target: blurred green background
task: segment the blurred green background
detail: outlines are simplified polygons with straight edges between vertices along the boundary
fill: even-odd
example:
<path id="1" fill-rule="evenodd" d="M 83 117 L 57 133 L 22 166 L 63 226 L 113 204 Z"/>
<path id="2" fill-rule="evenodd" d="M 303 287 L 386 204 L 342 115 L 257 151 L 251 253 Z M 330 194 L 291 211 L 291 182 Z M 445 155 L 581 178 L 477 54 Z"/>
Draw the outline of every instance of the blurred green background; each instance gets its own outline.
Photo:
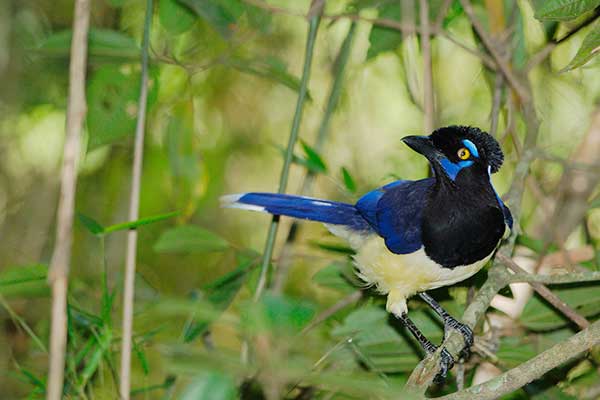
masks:
<path id="1" fill-rule="evenodd" d="M 302 224 L 280 279 L 282 296 L 270 295 L 257 307 L 249 303 L 258 276 L 257 260 L 264 247 L 269 216 L 219 208 L 218 197 L 233 192 L 276 191 L 298 92 L 306 38 L 308 1 L 269 0 L 269 10 L 244 1 L 159 0 L 155 6 L 151 37 L 151 74 L 140 213 L 145 218 L 179 210 L 179 215 L 139 227 L 133 387 L 138 398 L 234 398 L 242 393 L 249 398 L 297 398 L 308 387 L 315 398 L 386 397 L 403 383 L 420 356 L 400 326 L 386 317 L 380 295 L 367 295 L 299 338 L 297 334 L 316 315 L 357 290 L 345 250 L 320 224 Z M 0 391 L 5 399 L 42 396 L 46 371 L 49 301 L 45 277 L 53 246 L 65 117 L 73 1 L 3 0 L 0 4 L 0 204 Z M 110 399 L 115 397 L 126 232 L 93 235 L 94 221 L 105 227 L 126 221 L 140 70 L 139 57 L 145 2 L 138 0 L 93 0 L 87 82 L 88 110 L 79 173 L 69 299 L 69 350 L 66 394 L 71 398 Z M 348 18 L 323 18 L 317 38 L 305 110 L 288 191 L 299 194 L 306 171 L 316 174 L 313 196 L 353 203 L 360 194 L 397 178 L 418 179 L 429 173 L 426 161 L 399 142 L 404 135 L 423 134 L 423 59 L 417 35 L 372 26 L 368 18 L 384 17 L 403 21 L 397 2 L 329 0 L 325 14 L 360 13 L 341 81 L 343 86 L 322 146 L 314 146 L 333 82 L 340 73 L 340 50 L 353 22 Z M 579 68 L 559 73 L 574 58 L 593 23 L 551 51 L 551 55 L 528 73 L 541 125 L 537 157 L 533 165 L 534 185 L 527 185 L 522 220 L 522 239 L 532 248 L 547 237 L 542 197 L 552 208 L 565 164 L 589 130 L 590 116 L 600 99 L 600 66 L 597 58 Z M 430 15 L 452 39 L 437 33 L 431 37 L 436 126 L 459 124 L 490 129 L 495 76 L 469 48 L 484 52 L 459 2 L 431 1 Z M 542 22 L 534 18 L 535 3 L 473 1 L 476 13 L 488 30 L 498 25 L 509 32 L 510 63 L 521 69 L 550 41 L 582 21 Z M 550 307 L 538 301 L 513 321 L 516 333 L 495 342 L 494 354 L 503 369 L 520 363 L 574 331 Z M 511 90 L 503 89 L 496 134 L 506 154 L 506 164 L 492 180 L 501 195 L 509 188 L 526 127 Z M 591 246 L 595 255 L 600 237 L 600 214 L 595 201 L 564 245 L 571 250 Z M 459 316 L 467 299 L 467 288 L 485 279 L 481 275 L 455 289 L 438 291 L 448 308 Z M 569 297 L 593 316 L 600 308 L 600 290 L 589 286 Z M 431 337 L 441 339 L 441 326 L 415 301 L 415 320 Z M 517 399 L 548 395 L 558 380 L 571 384 L 564 371 L 536 389 L 514 394 Z M 282 263 L 281 252 L 291 220 L 283 218 L 275 250 L 275 264 Z M 584 387 L 599 379 L 595 367 L 577 364 Z M 598 268 L 596 255 L 584 260 L 584 268 Z M 484 360 L 479 359 L 468 367 L 467 380 Z"/>

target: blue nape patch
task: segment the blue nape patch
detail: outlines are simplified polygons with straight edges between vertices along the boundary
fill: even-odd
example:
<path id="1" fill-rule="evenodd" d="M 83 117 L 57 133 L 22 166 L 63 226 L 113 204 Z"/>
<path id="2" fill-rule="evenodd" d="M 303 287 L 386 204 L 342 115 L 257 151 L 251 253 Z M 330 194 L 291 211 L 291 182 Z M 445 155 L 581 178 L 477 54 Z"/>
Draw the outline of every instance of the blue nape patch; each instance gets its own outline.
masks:
<path id="1" fill-rule="evenodd" d="M 470 140 L 464 138 L 463 143 L 468 149 L 472 155 L 478 158 L 479 156 L 477 148 Z"/>
<path id="2" fill-rule="evenodd" d="M 445 171 L 449 178 L 454 181 L 460 170 L 473 164 L 472 160 L 461 161 L 457 163 L 452 162 L 446 158 L 441 158 L 440 163 Z"/>

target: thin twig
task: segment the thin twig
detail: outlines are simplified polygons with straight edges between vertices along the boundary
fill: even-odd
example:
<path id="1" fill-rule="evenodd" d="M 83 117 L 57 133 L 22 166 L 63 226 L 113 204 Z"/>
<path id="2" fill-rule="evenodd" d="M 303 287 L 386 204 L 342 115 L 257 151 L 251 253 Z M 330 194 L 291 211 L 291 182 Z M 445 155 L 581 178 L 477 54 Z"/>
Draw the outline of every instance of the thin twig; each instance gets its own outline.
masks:
<path id="1" fill-rule="evenodd" d="M 528 282 L 537 293 L 577 325 L 581 329 L 587 329 L 590 325 L 589 321 L 584 317 L 580 315 L 546 287 L 542 284 L 538 282 Z M 523 269 L 515 262 L 511 258 L 507 257 L 503 254 L 498 254 L 496 258 L 507 267 L 516 273 L 526 274 L 527 272 Z"/>
<path id="2" fill-rule="evenodd" d="M 278 190 L 278 193 L 284 193 L 286 189 L 288 180 L 289 172 L 293 156 L 293 150 L 298 138 L 299 131 L 311 68 L 316 36 L 324 6 L 324 0 L 313 0 L 311 6 L 309 14 L 313 16 L 309 19 L 309 27 L 306 45 L 303 71 L 296 108 L 289 138 L 283 167 L 281 173 Z M 259 280 L 254 295 L 254 300 L 257 301 L 261 296 L 266 286 L 268 271 L 272 256 L 279 223 L 279 216 L 273 216 L 268 233 L 264 251 Z"/>
<path id="3" fill-rule="evenodd" d="M 557 344 L 526 362 L 486 382 L 436 399 L 441 400 L 464 400 L 477 398 L 479 400 L 490 400 L 499 398 L 503 395 L 514 391 L 538 378 L 553 369 L 579 356 L 594 346 L 600 344 L 600 321 L 597 321 L 584 330 Z"/>
<path id="4" fill-rule="evenodd" d="M 428 0 L 420 0 L 420 13 L 421 35 L 421 44 L 423 67 L 423 100 L 424 122 L 424 131 L 428 134 L 433 131 L 435 122 L 434 119 L 434 96 L 433 89 L 432 66 L 430 31 L 429 12 Z"/>
<path id="5" fill-rule="evenodd" d="M 504 79 L 502 74 L 496 73 L 494 86 L 494 90 L 493 103 L 490 117 L 491 121 L 490 126 L 490 132 L 489 132 L 492 136 L 496 137 L 498 125 L 501 104 Z"/>
<path id="6" fill-rule="evenodd" d="M 476 16 L 471 4 L 469 0 L 459 0 L 470 21 L 485 47 L 492 56 L 498 67 L 505 77 L 507 81 L 517 94 L 522 102 L 528 102 L 530 99 L 530 91 L 526 89 L 514 73 L 509 64 L 502 56 L 481 23 Z"/>
<path id="7" fill-rule="evenodd" d="M 141 84 L 139 97 L 132 172 L 132 180 L 130 197 L 129 220 L 134 221 L 139 218 L 139 209 L 145 128 L 148 92 L 148 68 L 150 33 L 153 10 L 153 0 L 147 0 L 144 27 L 141 61 Z M 133 312 L 137 241 L 137 229 L 128 230 L 124 289 L 123 300 L 122 343 L 121 349 L 120 394 L 122 400 L 130 399 L 131 377 L 131 357 L 133 322 Z"/>
<path id="8" fill-rule="evenodd" d="M 85 85 L 87 58 L 87 41 L 89 28 L 90 10 L 90 0 L 76 0 L 75 5 L 69 74 L 69 92 L 66 125 L 66 136 L 63 153 L 63 159 L 61 177 L 61 189 L 57 217 L 56 240 L 51 262 L 48 279 L 52 289 L 52 314 L 50 340 L 50 347 L 47 395 L 47 400 L 57 400 L 62 398 L 67 335 L 67 316 L 66 311 L 69 267 L 71 259 L 72 231 L 74 213 L 77 172 L 77 166 L 80 149 L 82 126 L 86 111 Z"/>
<path id="9" fill-rule="evenodd" d="M 362 296 L 362 291 L 356 291 L 343 298 L 339 301 L 318 315 L 301 331 L 300 335 L 304 335 L 315 327 L 335 314 L 339 311 L 352 304 L 358 301 Z"/>

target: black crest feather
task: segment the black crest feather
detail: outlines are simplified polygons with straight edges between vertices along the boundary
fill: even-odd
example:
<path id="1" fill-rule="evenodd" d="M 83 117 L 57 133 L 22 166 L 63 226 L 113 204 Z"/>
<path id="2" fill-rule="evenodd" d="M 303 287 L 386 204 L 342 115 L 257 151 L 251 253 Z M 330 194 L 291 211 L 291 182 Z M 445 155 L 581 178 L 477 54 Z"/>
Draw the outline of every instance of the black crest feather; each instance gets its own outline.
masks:
<path id="1" fill-rule="evenodd" d="M 433 132 L 431 136 L 434 141 L 446 142 L 450 139 L 456 139 L 458 140 L 467 139 L 474 143 L 480 152 L 480 157 L 487 162 L 491 169 L 491 172 L 494 173 L 498 171 L 502 165 L 504 160 L 504 155 L 500 146 L 496 139 L 486 132 L 476 127 L 466 126 L 447 126 L 449 127 L 440 128 Z"/>

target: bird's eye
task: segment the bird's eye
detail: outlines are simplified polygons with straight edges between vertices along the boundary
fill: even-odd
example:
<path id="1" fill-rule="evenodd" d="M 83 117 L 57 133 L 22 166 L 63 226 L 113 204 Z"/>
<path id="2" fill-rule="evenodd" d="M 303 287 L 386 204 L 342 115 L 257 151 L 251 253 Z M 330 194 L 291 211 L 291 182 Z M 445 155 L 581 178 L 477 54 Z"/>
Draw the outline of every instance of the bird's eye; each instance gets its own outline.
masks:
<path id="1" fill-rule="evenodd" d="M 471 155 L 469 150 L 468 149 L 463 147 L 464 148 L 459 149 L 457 153 L 458 157 L 462 160 L 467 160 L 470 156 Z"/>

